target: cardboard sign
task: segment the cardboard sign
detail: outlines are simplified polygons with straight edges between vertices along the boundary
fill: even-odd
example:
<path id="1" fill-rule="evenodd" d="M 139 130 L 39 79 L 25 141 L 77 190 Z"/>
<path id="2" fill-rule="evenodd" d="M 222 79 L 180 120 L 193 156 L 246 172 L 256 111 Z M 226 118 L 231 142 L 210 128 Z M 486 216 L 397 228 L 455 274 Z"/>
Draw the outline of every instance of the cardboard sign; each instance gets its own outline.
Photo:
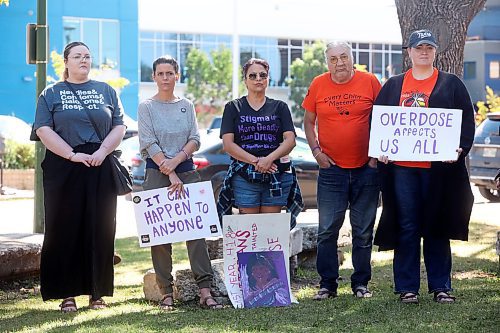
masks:
<path id="1" fill-rule="evenodd" d="M 184 198 L 177 192 L 170 194 L 168 188 L 162 188 L 132 193 L 140 247 L 146 247 L 216 236 L 221 234 L 220 227 L 211 182 L 207 181 L 184 185 L 186 194 Z"/>
<path id="2" fill-rule="evenodd" d="M 244 301 L 238 261 L 238 253 L 248 252 L 279 251 L 283 251 L 288 286 L 290 286 L 289 261 L 290 213 L 275 213 L 273 214 L 256 214 L 234 215 L 223 216 L 223 242 L 224 264 L 225 283 L 230 300 L 235 308 L 240 308 L 244 307 Z M 291 301 L 295 302 L 292 296 Z M 292 295 L 291 290 L 288 292 Z"/>
<path id="3" fill-rule="evenodd" d="M 263 251 L 261 252 L 242 252 L 237 254 L 239 268 L 239 272 L 241 277 L 244 306 L 246 308 L 287 306 L 291 304 L 290 290 L 288 282 L 287 274 L 283 252 L 281 251 Z"/>
<path id="4" fill-rule="evenodd" d="M 459 147 L 462 115 L 462 110 L 456 109 L 447 109 L 416 107 L 382 106 L 377 105 L 373 107 L 369 148 L 369 156 L 376 158 L 382 155 L 388 156 L 389 160 L 396 161 L 439 161 L 456 160 L 458 156 L 456 151 Z"/>

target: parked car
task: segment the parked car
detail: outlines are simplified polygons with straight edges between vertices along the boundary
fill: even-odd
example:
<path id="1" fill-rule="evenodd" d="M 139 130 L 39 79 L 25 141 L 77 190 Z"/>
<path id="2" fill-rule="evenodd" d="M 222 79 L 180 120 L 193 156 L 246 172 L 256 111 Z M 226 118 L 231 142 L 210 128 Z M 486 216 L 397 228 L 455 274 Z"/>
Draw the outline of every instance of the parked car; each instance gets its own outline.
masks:
<path id="1" fill-rule="evenodd" d="M 11 140 L 20 143 L 31 143 L 29 139 L 31 131 L 31 126 L 21 119 L 13 116 L 5 115 L 0 115 L 0 137 L 6 140 Z"/>
<path id="2" fill-rule="evenodd" d="M 477 127 L 474 140 L 473 146 L 469 154 L 469 165 L 470 181 L 477 186 L 482 196 L 490 201 L 496 202 L 500 202 L 500 194 L 494 183 L 494 178 L 500 168 L 500 112 L 488 113 L 487 118 Z"/>
<path id="3" fill-rule="evenodd" d="M 200 137 L 202 143 L 200 148 L 193 157 L 194 163 L 201 177 L 202 181 L 211 181 L 215 197 L 217 198 L 221 189 L 222 183 L 230 163 L 230 157 L 223 149 L 222 140 L 218 137 L 218 133 L 205 134 Z M 297 145 L 290 154 L 292 160 L 296 169 L 299 183 L 302 192 L 305 208 L 317 208 L 316 195 L 317 179 L 319 167 L 310 150 L 305 138 L 297 137 Z M 132 165 L 131 171 L 135 190 L 142 190 L 141 186 L 145 175 L 145 162 L 140 159 L 140 155 L 136 153 L 135 158 L 140 160 Z"/>
<path id="4" fill-rule="evenodd" d="M 208 128 L 207 129 L 207 134 L 215 133 L 219 133 L 222 122 L 222 116 L 215 116 L 212 120 L 212 121 Z"/>
<path id="5" fill-rule="evenodd" d="M 117 150 L 121 150 L 122 152 L 120 159 L 123 165 L 127 166 L 130 170 L 134 164 L 140 163 L 140 158 L 137 160 L 136 156 L 139 151 L 139 140 L 137 135 L 135 135 L 124 139 L 117 148 Z"/>

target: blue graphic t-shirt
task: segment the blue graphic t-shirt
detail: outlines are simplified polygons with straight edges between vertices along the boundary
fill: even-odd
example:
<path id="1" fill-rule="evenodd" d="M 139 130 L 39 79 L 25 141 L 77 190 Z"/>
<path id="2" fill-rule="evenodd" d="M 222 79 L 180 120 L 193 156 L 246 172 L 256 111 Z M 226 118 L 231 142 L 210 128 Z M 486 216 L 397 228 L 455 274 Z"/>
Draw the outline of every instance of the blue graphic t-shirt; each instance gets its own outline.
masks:
<path id="1" fill-rule="evenodd" d="M 266 156 L 278 148 L 279 144 L 283 141 L 283 132 L 290 131 L 295 132 L 290 111 L 286 103 L 266 97 L 265 103 L 257 112 L 250 106 L 245 96 L 229 102 L 225 105 L 220 132 L 220 137 L 227 133 L 234 133 L 234 142 L 246 151 L 258 157 Z"/>

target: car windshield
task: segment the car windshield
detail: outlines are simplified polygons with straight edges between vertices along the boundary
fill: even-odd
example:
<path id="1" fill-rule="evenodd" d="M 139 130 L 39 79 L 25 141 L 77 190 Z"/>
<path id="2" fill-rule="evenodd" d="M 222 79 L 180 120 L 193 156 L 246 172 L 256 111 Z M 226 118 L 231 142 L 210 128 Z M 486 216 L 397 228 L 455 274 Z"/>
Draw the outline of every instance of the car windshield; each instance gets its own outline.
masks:
<path id="1" fill-rule="evenodd" d="M 124 150 L 133 150 L 139 152 L 139 140 L 137 136 L 123 140 L 120 144 L 119 147 L 119 149 Z"/>
<path id="2" fill-rule="evenodd" d="M 0 115 L 0 136 L 5 139 L 12 140 L 17 142 L 26 143 L 30 143 L 29 138 L 31 131 L 31 126 L 22 120 L 18 118 L 12 116 Z"/>
<path id="3" fill-rule="evenodd" d="M 500 120 L 486 119 L 476 130 L 476 136 L 484 137 L 491 136 L 500 136 Z"/>
<path id="4" fill-rule="evenodd" d="M 304 141 L 297 139 L 296 141 L 296 145 L 290 154 L 291 159 L 294 160 L 300 160 L 298 159 L 315 162 L 315 160 L 309 148 L 308 144 Z"/>

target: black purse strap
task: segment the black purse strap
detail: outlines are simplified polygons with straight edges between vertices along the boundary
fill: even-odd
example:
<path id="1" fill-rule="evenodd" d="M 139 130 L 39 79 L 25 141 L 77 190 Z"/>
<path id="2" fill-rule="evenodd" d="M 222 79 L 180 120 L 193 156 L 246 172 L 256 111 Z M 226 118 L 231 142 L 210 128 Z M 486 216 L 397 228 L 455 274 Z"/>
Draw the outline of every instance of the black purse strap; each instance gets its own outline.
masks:
<path id="1" fill-rule="evenodd" d="M 95 122 L 91 115 L 89 110 L 85 105 L 78 94 L 76 92 L 72 85 L 67 81 L 65 79 L 64 83 L 67 85 L 78 100 L 80 105 L 82 106 L 95 131 L 101 142 L 101 144 L 104 140 L 103 136 L 101 135 Z"/>

